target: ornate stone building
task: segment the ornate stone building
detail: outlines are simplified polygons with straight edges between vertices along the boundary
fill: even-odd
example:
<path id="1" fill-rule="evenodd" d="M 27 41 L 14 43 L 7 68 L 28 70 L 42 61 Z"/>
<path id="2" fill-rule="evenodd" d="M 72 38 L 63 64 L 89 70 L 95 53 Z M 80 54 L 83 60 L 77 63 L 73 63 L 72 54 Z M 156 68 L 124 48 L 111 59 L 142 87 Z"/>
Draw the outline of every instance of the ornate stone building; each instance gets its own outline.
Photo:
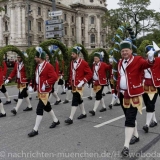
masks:
<path id="1" fill-rule="evenodd" d="M 17 46 L 21 49 L 25 49 L 30 45 L 36 46 L 40 44 L 45 38 L 45 21 L 52 18 L 48 17 L 48 12 L 52 11 L 52 0 L 7 0 L 3 2 L 0 2 L 0 6 L 4 7 L 5 11 L 0 12 L 0 47 L 4 46 L 9 44 Z M 102 27 L 101 22 L 101 18 L 104 14 L 106 10 L 106 0 L 56 0 L 56 10 L 62 10 L 63 12 L 62 18 L 64 22 L 64 35 L 61 40 L 66 46 L 70 47 L 76 43 L 80 43 L 84 45 L 88 50 L 92 50 L 94 48 L 101 47 L 106 48 L 106 42 L 105 44 L 106 34 L 106 29 Z M 29 7 L 29 12 L 27 11 Z"/>

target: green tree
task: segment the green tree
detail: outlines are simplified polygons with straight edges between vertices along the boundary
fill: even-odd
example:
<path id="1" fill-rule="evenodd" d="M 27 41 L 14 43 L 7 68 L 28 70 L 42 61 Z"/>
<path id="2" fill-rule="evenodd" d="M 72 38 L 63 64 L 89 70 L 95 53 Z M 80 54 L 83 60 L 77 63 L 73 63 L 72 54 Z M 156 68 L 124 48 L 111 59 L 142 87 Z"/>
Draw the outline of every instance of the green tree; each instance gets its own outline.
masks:
<path id="1" fill-rule="evenodd" d="M 152 29 L 160 24 L 160 13 L 155 11 L 156 10 L 147 9 L 147 8 L 150 4 L 151 3 L 150 0 L 119 0 L 118 6 L 119 4 L 120 8 L 112 10 L 108 10 L 103 18 L 103 24 L 109 27 L 109 35 L 113 35 L 120 25 L 125 22 L 130 22 L 133 27 L 135 30 L 135 36 L 138 37 L 136 36 L 142 32 L 142 31 L 146 32 L 150 32 Z M 109 36 L 108 39 L 110 38 Z"/>
<path id="2" fill-rule="evenodd" d="M 154 41 L 157 45 L 158 44 L 160 43 L 160 30 L 156 29 L 154 29 L 153 28 L 152 33 L 149 33 L 145 36 L 141 37 L 137 39 L 137 47 L 139 47 L 144 40 L 149 40 L 150 42 Z"/>
<path id="3" fill-rule="evenodd" d="M 156 10 L 147 9 L 147 8 L 150 4 L 151 3 L 150 0 L 119 0 L 119 1 L 118 5 L 120 6 L 124 13 L 125 14 L 126 14 L 128 19 L 131 23 L 135 29 L 135 34 L 136 36 L 143 31 L 148 32 L 152 30 L 152 29 L 158 25 L 157 23 L 159 20 L 160 13 L 155 11 Z"/>

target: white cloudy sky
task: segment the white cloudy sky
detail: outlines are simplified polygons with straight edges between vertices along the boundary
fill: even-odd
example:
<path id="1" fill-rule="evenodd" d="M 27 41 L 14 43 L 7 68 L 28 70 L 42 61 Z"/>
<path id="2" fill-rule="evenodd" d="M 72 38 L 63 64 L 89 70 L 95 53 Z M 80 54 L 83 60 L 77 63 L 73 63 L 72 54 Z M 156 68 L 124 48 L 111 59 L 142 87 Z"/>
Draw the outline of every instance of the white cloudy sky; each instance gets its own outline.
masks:
<path id="1" fill-rule="evenodd" d="M 147 8 L 152 9 L 153 9 L 160 12 L 160 0 L 151 0 L 151 5 Z M 107 8 L 110 9 L 115 9 L 120 7 L 116 4 L 120 1 L 118 0 L 107 0 L 107 4 L 108 4 Z"/>

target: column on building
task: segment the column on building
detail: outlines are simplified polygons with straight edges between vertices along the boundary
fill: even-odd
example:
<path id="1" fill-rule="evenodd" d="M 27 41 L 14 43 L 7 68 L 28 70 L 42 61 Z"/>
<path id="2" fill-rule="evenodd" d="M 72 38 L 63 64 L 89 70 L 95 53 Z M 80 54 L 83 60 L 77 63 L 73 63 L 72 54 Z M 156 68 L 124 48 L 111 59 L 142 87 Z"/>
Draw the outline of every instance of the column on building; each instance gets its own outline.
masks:
<path id="1" fill-rule="evenodd" d="M 22 34 L 21 38 L 22 36 L 22 44 L 27 45 L 27 41 L 26 30 L 27 23 L 26 22 L 26 16 L 25 5 L 23 5 L 22 7 L 21 5 L 22 12 L 21 10 L 22 16 L 21 14 L 22 18 L 21 31 L 21 36 Z"/>
<path id="2" fill-rule="evenodd" d="M 22 31 L 21 24 L 22 24 L 21 17 L 21 4 L 19 4 L 16 6 L 17 16 L 17 20 L 18 24 L 16 25 L 18 25 L 17 30 L 17 35 L 16 33 L 17 37 L 16 39 L 19 45 L 20 43 L 21 45 L 22 40 L 21 42 L 22 35 Z"/>
<path id="3" fill-rule="evenodd" d="M 89 25 L 88 21 L 89 23 L 89 18 L 88 14 L 85 14 L 85 47 L 88 48 L 89 48 L 89 42 L 90 44 L 89 40 L 89 36 L 88 33 L 89 29 Z"/>
<path id="4" fill-rule="evenodd" d="M 100 26 L 101 24 L 100 19 L 100 15 L 97 15 L 97 22 L 96 20 L 97 28 L 97 47 L 100 47 L 101 36 L 100 38 L 101 35 L 100 34 Z"/>
<path id="5" fill-rule="evenodd" d="M 15 14 L 16 14 L 15 10 L 15 6 L 13 4 L 11 5 L 10 6 L 10 44 L 13 45 L 15 44 L 15 29 L 16 23 L 15 16 L 16 18 Z"/>
<path id="6" fill-rule="evenodd" d="M 78 13 L 77 17 L 76 18 L 76 35 L 77 43 L 81 43 L 80 44 L 82 43 L 81 36 L 82 36 L 81 33 L 81 14 Z"/>
<path id="7" fill-rule="evenodd" d="M 3 25 L 1 24 L 3 24 L 1 12 L 0 14 L 0 48 L 3 44 Z"/>
<path id="8" fill-rule="evenodd" d="M 71 21 L 72 17 L 72 14 L 70 14 L 69 17 L 70 17 L 68 25 L 68 34 L 69 32 L 68 37 L 69 41 L 68 42 L 68 47 L 71 47 L 72 45 L 72 37 L 71 39 L 72 35 L 72 31 L 71 27 L 72 19 Z"/>
<path id="9" fill-rule="evenodd" d="M 32 38 L 33 42 L 32 41 L 32 45 L 38 45 L 39 44 L 37 34 L 38 36 L 38 29 L 37 16 L 38 15 L 37 10 L 38 6 L 37 5 L 33 7 L 36 7 L 32 9 L 34 10 L 32 11 L 34 19 L 33 20 L 33 24 L 31 30 L 33 31 L 34 35 Z M 42 7 L 41 10 L 42 11 Z M 42 14 L 42 12 L 40 13 Z"/>

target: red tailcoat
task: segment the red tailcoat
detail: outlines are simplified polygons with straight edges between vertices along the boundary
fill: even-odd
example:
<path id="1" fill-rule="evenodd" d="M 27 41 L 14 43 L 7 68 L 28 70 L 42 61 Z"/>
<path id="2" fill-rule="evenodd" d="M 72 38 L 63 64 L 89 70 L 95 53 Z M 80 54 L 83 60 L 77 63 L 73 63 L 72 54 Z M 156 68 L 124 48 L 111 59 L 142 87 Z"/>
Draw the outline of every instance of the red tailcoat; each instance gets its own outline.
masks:
<path id="1" fill-rule="evenodd" d="M 55 66 L 55 71 L 57 75 L 58 77 L 59 75 L 59 64 L 57 60 L 56 59 Z"/>
<path id="2" fill-rule="evenodd" d="M 24 64 L 22 64 L 22 68 L 20 70 L 20 78 L 18 82 L 19 83 L 28 83 L 26 75 L 26 73 L 25 69 Z M 12 72 L 10 74 L 8 78 L 10 81 L 13 77 L 17 76 L 18 68 L 18 64 L 17 62 L 14 66 L 14 68 Z"/>
<path id="3" fill-rule="evenodd" d="M 38 90 L 38 92 L 43 93 L 47 93 L 51 92 L 52 88 L 52 85 L 56 82 L 58 78 L 53 66 L 49 63 L 45 61 L 40 72 L 39 73 L 39 78 L 38 82 L 39 81 L 38 87 L 37 89 L 37 85 L 35 85 L 35 90 Z M 45 91 L 42 91 L 41 89 L 43 84 L 45 84 L 46 88 L 45 87 Z M 38 67 L 39 66 L 37 66 L 35 74 L 35 82 L 36 80 L 36 75 Z M 34 83 L 36 84 L 36 82 Z"/>
<path id="4" fill-rule="evenodd" d="M 160 87 L 160 57 L 156 57 L 155 60 L 154 64 L 155 65 L 151 66 L 150 70 L 151 68 L 151 75 L 153 83 L 155 87 Z"/>
<path id="5" fill-rule="evenodd" d="M 1 66 L 0 69 L 0 87 L 2 85 L 4 81 L 3 80 L 3 70 Z"/>
<path id="6" fill-rule="evenodd" d="M 2 67 L 3 75 L 3 80 L 7 79 L 6 78 L 7 70 L 7 66 L 5 62 L 3 61 Z"/>
<path id="7" fill-rule="evenodd" d="M 129 61 L 126 68 L 125 72 L 127 85 L 127 90 L 130 97 L 138 96 L 143 94 L 144 92 L 143 86 L 142 83 L 142 76 L 144 69 L 150 68 L 154 63 L 150 63 L 150 62 L 143 59 L 142 57 L 138 56 L 132 56 Z M 122 58 L 119 62 L 118 67 L 118 76 L 117 87 L 117 91 L 120 91 L 120 72 L 123 60 Z"/>
<path id="8" fill-rule="evenodd" d="M 94 85 L 106 85 L 107 83 L 107 79 L 106 74 L 107 70 L 110 70 L 110 65 L 107 65 L 107 64 L 103 62 L 99 62 L 99 66 L 97 71 L 97 75 L 99 79 L 99 80 L 95 82 L 98 82 Z M 94 74 L 95 67 L 95 64 L 94 62 L 92 70 Z"/>
<path id="9" fill-rule="evenodd" d="M 73 64 L 75 62 L 71 61 L 70 68 L 69 83 L 70 85 L 74 84 L 72 85 L 77 86 L 80 82 L 81 81 L 83 80 L 85 83 L 89 81 L 92 77 L 92 72 L 87 62 L 83 60 L 80 58 L 79 59 L 79 60 L 77 64 L 77 67 L 75 69 L 75 76 L 73 80 L 73 84 L 72 81 L 72 69 L 74 69 Z"/>

